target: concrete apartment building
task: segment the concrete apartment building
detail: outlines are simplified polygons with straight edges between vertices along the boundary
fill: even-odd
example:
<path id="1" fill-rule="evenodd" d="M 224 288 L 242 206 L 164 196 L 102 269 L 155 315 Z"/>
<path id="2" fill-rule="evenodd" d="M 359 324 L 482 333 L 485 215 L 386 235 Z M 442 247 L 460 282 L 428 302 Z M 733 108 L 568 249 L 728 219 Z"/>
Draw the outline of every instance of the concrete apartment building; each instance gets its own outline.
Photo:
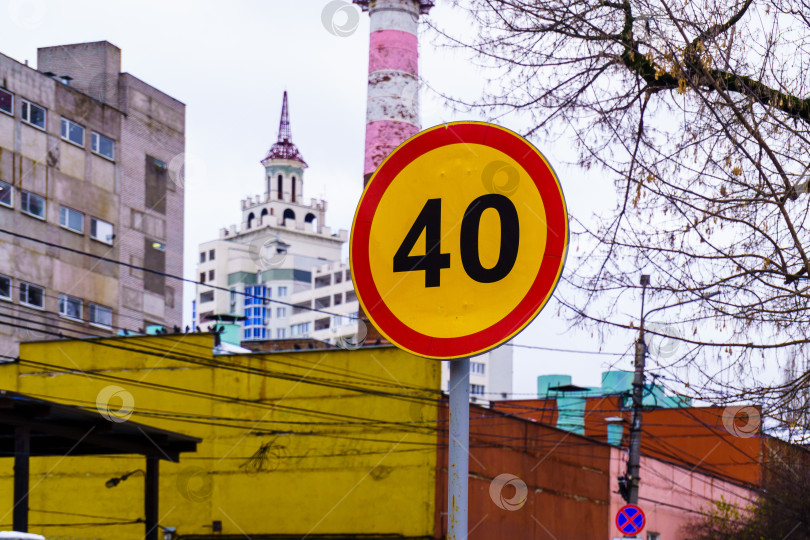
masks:
<path id="1" fill-rule="evenodd" d="M 362 345 L 368 336 L 365 323 L 358 322 L 360 308 L 351 278 L 350 268 L 348 264 L 335 261 L 314 268 L 311 274 L 311 287 L 300 289 L 291 296 L 289 302 L 293 304 L 288 337 L 299 338 L 311 338 L 349 349 Z M 500 347 L 471 359 L 470 370 L 471 400 L 477 402 L 506 399 L 510 397 L 512 390 L 513 360 L 513 349 L 508 343 Z M 449 381 L 449 365 L 442 361 L 442 389 L 447 392 Z"/>
<path id="2" fill-rule="evenodd" d="M 179 177 L 185 145 L 185 105 L 130 74 L 121 72 L 121 50 L 106 41 L 39 48 L 36 69 L 0 54 L 0 355 L 16 357 L 19 341 L 52 337 L 58 333 L 71 336 L 112 334 L 124 328 L 136 331 L 154 323 L 171 327 L 182 323 L 182 287 L 166 277 L 94 258 L 86 254 L 174 275 L 182 275 L 184 192 Z"/>
<path id="3" fill-rule="evenodd" d="M 333 232 L 325 223 L 327 201 L 312 199 L 306 201 L 303 196 L 303 176 L 307 165 L 298 149 L 292 142 L 286 91 L 283 100 L 278 139 L 261 162 L 264 168 L 264 193 L 241 201 L 241 225 L 221 229 L 219 238 L 200 245 L 199 252 L 197 296 L 194 307 L 195 325 L 203 326 L 215 316 L 245 316 L 241 323 L 242 341 L 256 341 L 290 338 L 291 295 L 310 288 L 313 269 L 325 263 L 340 260 L 342 245 L 348 240 L 348 232 L 344 230 Z"/>
<path id="4" fill-rule="evenodd" d="M 341 261 L 342 247 L 349 237 L 346 230 L 333 231 L 325 225 L 327 201 L 303 198 L 305 161 L 292 141 L 286 92 L 283 99 L 278 139 L 263 160 L 265 193 L 241 201 L 241 225 L 221 229 L 219 238 L 200 244 L 197 277 L 199 282 L 194 307 L 194 324 L 207 329 L 215 318 L 234 321 L 240 325 L 241 342 L 296 339 L 314 339 L 348 349 L 361 347 L 367 335 L 366 323 L 359 322 L 360 310 L 348 263 Z M 512 349 L 508 345 L 475 358 L 471 363 L 471 392 L 474 400 L 505 399 L 512 392 Z M 444 364 L 443 389 L 447 389 L 449 373 Z"/>
<path id="5" fill-rule="evenodd" d="M 347 263 L 336 261 L 324 264 L 313 269 L 310 287 L 293 294 L 290 300 L 293 305 L 290 323 L 290 337 L 307 337 L 349 348 L 361 345 L 367 335 L 359 325 L 359 305 L 352 281 L 350 268 Z M 325 311 L 313 311 L 313 309 Z"/>

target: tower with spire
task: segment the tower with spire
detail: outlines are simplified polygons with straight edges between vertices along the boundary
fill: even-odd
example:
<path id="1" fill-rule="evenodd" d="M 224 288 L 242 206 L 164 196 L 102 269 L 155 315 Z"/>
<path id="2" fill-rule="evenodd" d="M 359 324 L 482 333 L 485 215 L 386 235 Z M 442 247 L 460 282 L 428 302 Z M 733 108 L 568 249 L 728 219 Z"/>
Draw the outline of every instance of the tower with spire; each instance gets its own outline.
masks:
<path id="1" fill-rule="evenodd" d="M 292 141 L 292 137 L 289 116 L 287 91 L 283 95 L 282 110 L 279 125 L 277 142 L 272 145 L 262 163 L 265 167 L 267 183 L 266 193 L 276 200 L 286 200 L 293 203 L 302 198 L 303 182 L 303 172 L 308 167 L 299 150 Z"/>
<path id="2" fill-rule="evenodd" d="M 295 292 L 311 289 L 314 269 L 333 262 L 340 264 L 343 243 L 349 239 L 346 229 L 333 232 L 325 223 L 327 204 L 325 200 L 304 198 L 304 173 L 308 166 L 297 146 L 293 143 L 287 92 L 284 91 L 277 139 L 261 162 L 264 168 L 264 193 L 241 200 L 241 224 L 220 229 L 219 238 L 200 245 L 198 270 L 199 282 L 195 304 L 195 323 L 205 328 L 213 316 L 221 320 L 246 317 L 240 324 L 240 336 L 244 340 L 284 339 L 288 336 L 293 308 L 287 304 Z M 240 293 L 266 298 L 266 302 L 256 301 Z"/>

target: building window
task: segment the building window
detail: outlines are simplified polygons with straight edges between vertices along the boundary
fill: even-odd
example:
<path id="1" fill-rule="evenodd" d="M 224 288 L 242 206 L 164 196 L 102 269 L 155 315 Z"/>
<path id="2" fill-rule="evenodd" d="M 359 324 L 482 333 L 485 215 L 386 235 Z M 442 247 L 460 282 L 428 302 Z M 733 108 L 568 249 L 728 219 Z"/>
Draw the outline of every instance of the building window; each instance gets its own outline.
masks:
<path id="1" fill-rule="evenodd" d="M 246 287 L 245 292 L 244 305 L 247 307 L 258 306 L 265 306 L 266 291 L 266 287 L 262 286 L 254 286 L 252 287 Z"/>
<path id="2" fill-rule="evenodd" d="M 175 305 L 175 299 L 176 297 L 175 292 L 175 288 L 167 286 L 165 289 L 165 296 L 164 300 L 165 304 L 165 308 L 174 309 Z"/>
<path id="3" fill-rule="evenodd" d="M 285 297 L 287 294 L 287 290 L 288 290 L 286 286 L 279 286 L 278 289 L 278 297 Z"/>
<path id="4" fill-rule="evenodd" d="M 251 329 L 244 329 L 243 335 L 245 340 L 262 340 L 266 339 L 266 328 L 253 328 Z"/>
<path id="5" fill-rule="evenodd" d="M 13 115 L 13 94 L 5 90 L 0 89 L 0 111 L 4 112 L 8 114 Z"/>
<path id="6" fill-rule="evenodd" d="M 213 270 L 209 270 L 208 275 L 208 277 L 209 281 L 213 281 L 215 276 L 215 270 L 211 269 Z"/>
<path id="7" fill-rule="evenodd" d="M 230 302 L 229 311 L 232 315 L 237 313 L 237 289 L 231 287 L 229 294 L 229 304 Z"/>
<path id="8" fill-rule="evenodd" d="M 61 118 L 61 137 L 64 139 L 82 147 L 84 147 L 85 129 L 83 126 L 65 118 Z"/>
<path id="9" fill-rule="evenodd" d="M 23 121 L 31 125 L 39 128 L 45 131 L 46 121 L 46 110 L 42 107 L 26 100 L 21 100 L 22 106 L 22 112 L 21 117 Z"/>
<path id="10" fill-rule="evenodd" d="M 165 245 L 145 237 L 144 240 L 144 267 L 153 272 L 144 272 L 144 289 L 160 296 L 165 297 L 165 275 L 166 270 L 165 259 Z"/>
<path id="11" fill-rule="evenodd" d="M 291 337 L 304 336 L 309 335 L 311 323 L 309 322 L 305 322 L 297 324 L 291 326 Z"/>
<path id="12" fill-rule="evenodd" d="M 114 227 L 112 224 L 94 217 L 92 217 L 90 222 L 91 226 L 90 234 L 92 238 L 107 244 L 113 244 L 114 236 Z"/>
<path id="13" fill-rule="evenodd" d="M 6 276 L 0 275 L 0 299 L 11 300 L 11 287 L 12 283 L 11 278 Z"/>
<path id="14" fill-rule="evenodd" d="M 325 330 L 330 328 L 330 317 L 325 317 L 320 319 L 316 319 L 314 322 L 314 330 L 316 331 Z"/>
<path id="15" fill-rule="evenodd" d="M 84 214 L 70 208 L 61 205 L 60 210 L 60 225 L 63 227 L 78 233 L 83 233 L 84 218 Z"/>
<path id="16" fill-rule="evenodd" d="M 21 191 L 20 204 L 21 204 L 20 208 L 22 212 L 41 219 L 45 219 L 45 199 L 38 195 L 24 191 Z"/>
<path id="17" fill-rule="evenodd" d="M 200 263 L 205 263 L 206 261 L 206 254 L 204 251 L 200 253 Z"/>
<path id="18" fill-rule="evenodd" d="M 282 225 L 286 227 L 286 220 L 291 220 L 294 222 L 296 218 L 295 219 L 295 214 L 293 210 L 292 210 L 288 208 L 284 210 L 282 218 Z"/>
<path id="19" fill-rule="evenodd" d="M 470 363 L 471 374 L 472 373 L 483 375 L 485 374 L 485 364 L 481 362 L 474 362 L 474 361 Z"/>
<path id="20" fill-rule="evenodd" d="M 200 274 L 200 278 L 199 282 L 201 283 L 205 283 L 206 281 L 206 274 L 205 272 L 201 272 Z"/>
<path id="21" fill-rule="evenodd" d="M 244 306 L 244 313 L 245 319 L 243 323 L 244 333 L 245 339 L 266 339 L 266 331 L 265 327 L 268 308 L 265 307 L 265 302 L 267 290 L 265 286 L 258 285 L 256 286 L 250 286 L 245 288 Z"/>
<path id="22" fill-rule="evenodd" d="M 277 318 L 285 318 L 286 316 L 286 307 L 277 307 L 276 313 Z"/>
<path id="23" fill-rule="evenodd" d="M 214 261 L 215 259 L 215 250 L 213 249 L 211 250 L 209 250 L 209 259 L 210 261 Z"/>
<path id="24" fill-rule="evenodd" d="M 63 294 L 59 294 L 59 314 L 64 317 L 77 320 L 82 320 L 82 300 L 78 298 L 73 297 Z"/>
<path id="25" fill-rule="evenodd" d="M 200 298 L 200 303 L 212 302 L 214 299 L 214 291 L 212 290 L 201 293 Z"/>
<path id="26" fill-rule="evenodd" d="M 276 331 L 276 338 L 279 339 L 285 339 L 286 335 L 286 329 L 284 328 L 278 328 Z"/>
<path id="27" fill-rule="evenodd" d="M 114 160 L 114 141 L 107 137 L 96 132 L 91 132 L 91 150 L 95 153 L 111 160 Z"/>
<path id="28" fill-rule="evenodd" d="M 168 172 L 167 165 L 162 161 L 147 155 L 145 166 L 145 206 L 150 209 L 162 214 L 166 214 L 166 207 Z"/>
<path id="29" fill-rule="evenodd" d="M 471 387 L 470 391 L 472 395 L 482 395 L 485 393 L 485 389 L 484 385 L 472 384 L 471 383 Z"/>
<path id="30" fill-rule="evenodd" d="M 21 303 L 25 305 L 42 309 L 44 306 L 44 288 L 24 282 L 20 284 L 20 294 L 19 299 Z"/>
<path id="31" fill-rule="evenodd" d="M 110 309 L 96 304 L 90 303 L 89 306 L 89 323 L 108 328 L 112 327 L 112 310 Z"/>
<path id="32" fill-rule="evenodd" d="M 7 183 L 0 181 L 0 205 L 1 205 L 13 208 L 13 189 L 11 185 Z"/>
<path id="33" fill-rule="evenodd" d="M 647 540 L 660 540 L 661 536 L 660 537 L 660 533 L 652 532 L 648 532 L 647 535 Z"/>

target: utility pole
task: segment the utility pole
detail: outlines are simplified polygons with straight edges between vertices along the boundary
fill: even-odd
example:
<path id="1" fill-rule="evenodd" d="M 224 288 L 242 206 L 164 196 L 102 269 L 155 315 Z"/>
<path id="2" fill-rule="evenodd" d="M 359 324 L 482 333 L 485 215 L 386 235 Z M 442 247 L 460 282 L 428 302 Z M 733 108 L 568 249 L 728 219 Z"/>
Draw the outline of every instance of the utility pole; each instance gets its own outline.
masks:
<path id="1" fill-rule="evenodd" d="M 625 476 L 619 478 L 619 487 L 621 495 L 630 504 L 638 504 L 641 443 L 642 409 L 646 347 L 644 340 L 644 304 L 646 288 L 650 281 L 650 276 L 642 274 L 640 282 L 642 289 L 641 313 L 639 335 L 635 350 L 635 372 L 632 397 L 633 401 L 633 414 L 630 432 L 629 454 Z"/>

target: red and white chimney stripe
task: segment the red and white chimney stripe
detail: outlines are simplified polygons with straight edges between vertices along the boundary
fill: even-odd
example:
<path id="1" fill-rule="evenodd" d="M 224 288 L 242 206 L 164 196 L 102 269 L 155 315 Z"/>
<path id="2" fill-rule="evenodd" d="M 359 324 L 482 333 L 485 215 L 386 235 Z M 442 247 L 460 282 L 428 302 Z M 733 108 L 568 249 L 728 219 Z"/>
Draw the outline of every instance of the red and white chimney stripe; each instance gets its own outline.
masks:
<path id="1" fill-rule="evenodd" d="M 368 83 L 366 138 L 364 172 L 365 182 L 389 153 L 405 140 L 420 130 L 418 88 L 418 46 L 417 29 L 420 12 L 425 12 L 433 3 L 422 0 L 372 0 L 368 2 L 356 2 L 369 8 L 370 20 L 369 74 Z"/>

